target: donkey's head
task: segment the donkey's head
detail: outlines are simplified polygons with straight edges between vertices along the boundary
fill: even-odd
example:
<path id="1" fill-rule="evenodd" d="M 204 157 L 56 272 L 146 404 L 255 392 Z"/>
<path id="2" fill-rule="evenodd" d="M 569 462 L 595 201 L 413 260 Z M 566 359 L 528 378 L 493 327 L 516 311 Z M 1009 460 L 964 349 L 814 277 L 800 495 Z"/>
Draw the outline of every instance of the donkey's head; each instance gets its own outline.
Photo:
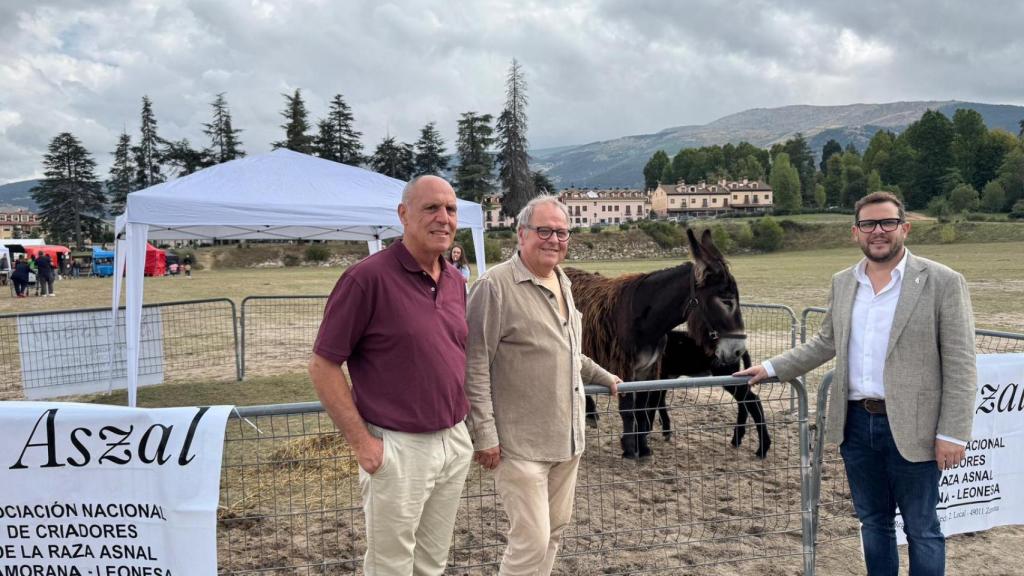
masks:
<path id="1" fill-rule="evenodd" d="M 687 310 L 685 317 L 689 333 L 708 356 L 715 354 L 720 362 L 736 362 L 746 350 L 746 340 L 737 285 L 722 254 L 714 244 L 709 230 L 704 231 L 699 241 L 689 228 L 687 232 L 693 263 L 690 283 L 691 289 L 690 298 L 686 304 Z"/>

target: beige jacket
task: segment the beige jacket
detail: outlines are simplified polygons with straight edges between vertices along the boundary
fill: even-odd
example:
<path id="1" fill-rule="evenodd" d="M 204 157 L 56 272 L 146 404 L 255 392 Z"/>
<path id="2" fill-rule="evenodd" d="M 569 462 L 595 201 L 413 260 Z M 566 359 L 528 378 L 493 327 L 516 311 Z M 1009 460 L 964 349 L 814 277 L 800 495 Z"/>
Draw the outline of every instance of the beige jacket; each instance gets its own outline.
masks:
<path id="1" fill-rule="evenodd" d="M 555 268 L 569 313 L 568 322 L 562 319 L 555 296 L 536 279 L 517 255 L 492 268 L 474 284 L 468 300 L 467 320 L 469 327 L 466 369 L 466 391 L 471 407 L 467 423 L 476 451 L 501 445 L 503 457 L 534 461 L 563 462 L 583 452 L 584 446 L 584 384 L 610 385 L 615 377 L 581 353 L 581 317 L 573 301 L 570 282 L 560 268 Z"/>
<path id="2" fill-rule="evenodd" d="M 967 441 L 971 438 L 976 387 L 975 341 L 972 308 L 966 282 L 962 275 L 941 264 L 911 254 L 908 259 L 890 335 L 883 374 L 887 415 L 896 445 L 903 457 L 914 462 L 933 460 L 936 434 Z M 836 368 L 828 408 L 827 440 L 842 443 L 848 396 L 848 351 L 852 310 L 858 284 L 852 267 L 833 276 L 828 312 L 818 333 L 806 343 L 770 360 L 780 381 L 790 380 L 836 357 Z"/>

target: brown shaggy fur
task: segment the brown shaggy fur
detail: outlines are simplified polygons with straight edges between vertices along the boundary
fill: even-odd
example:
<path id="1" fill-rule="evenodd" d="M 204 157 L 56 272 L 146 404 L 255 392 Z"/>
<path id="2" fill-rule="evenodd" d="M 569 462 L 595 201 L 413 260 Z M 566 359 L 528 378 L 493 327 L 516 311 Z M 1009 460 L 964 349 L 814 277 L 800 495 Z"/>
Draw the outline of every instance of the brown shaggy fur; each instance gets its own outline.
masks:
<path id="1" fill-rule="evenodd" d="M 659 373 L 660 359 L 648 374 L 635 374 L 635 348 L 627 345 L 630 327 L 625 325 L 631 309 L 636 286 L 650 274 L 631 274 L 611 278 L 573 268 L 567 268 L 563 270 L 571 281 L 573 298 L 582 315 L 583 336 L 582 349 L 587 356 L 610 372 L 619 376 L 626 382 L 654 377 Z"/>

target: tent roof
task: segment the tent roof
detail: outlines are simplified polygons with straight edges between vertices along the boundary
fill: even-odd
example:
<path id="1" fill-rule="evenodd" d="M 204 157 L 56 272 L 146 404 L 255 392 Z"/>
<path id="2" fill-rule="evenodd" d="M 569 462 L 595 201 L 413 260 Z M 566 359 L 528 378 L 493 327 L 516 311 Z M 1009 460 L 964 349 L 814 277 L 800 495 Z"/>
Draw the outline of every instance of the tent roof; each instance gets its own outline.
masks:
<path id="1" fill-rule="evenodd" d="M 401 236 L 402 228 L 396 211 L 405 182 L 367 170 L 283 149 L 268 153 L 245 157 L 208 168 L 187 176 L 129 194 L 125 213 L 119 220 L 119 230 L 126 223 L 148 224 L 149 239 L 313 239 L 368 240 Z M 459 227 L 483 228 L 482 210 L 478 204 L 459 200 Z"/>

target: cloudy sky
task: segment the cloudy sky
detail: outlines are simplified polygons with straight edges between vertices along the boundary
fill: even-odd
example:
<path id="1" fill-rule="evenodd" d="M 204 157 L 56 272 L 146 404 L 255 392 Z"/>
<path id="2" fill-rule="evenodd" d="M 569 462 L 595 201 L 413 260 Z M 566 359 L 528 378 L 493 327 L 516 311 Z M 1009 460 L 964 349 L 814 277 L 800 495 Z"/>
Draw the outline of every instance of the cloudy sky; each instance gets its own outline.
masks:
<path id="1" fill-rule="evenodd" d="M 598 0 L 577 2 L 517 0 L 479 2 L 356 0 L 150 0 L 133 2 L 102 0 L 0 0 L 0 183 L 39 176 L 44 148 L 57 133 L 71 131 L 91 150 L 105 179 L 118 134 L 125 129 L 136 138 L 141 96 L 152 97 L 161 137 L 205 144 L 201 124 L 209 120 L 209 103 L 217 93 L 225 92 L 247 153 L 265 152 L 281 135 L 282 94 L 301 87 L 314 121 L 325 113 L 328 99 L 340 92 L 351 106 L 365 146 L 372 149 L 386 133 L 412 143 L 425 123 L 435 120 L 452 149 L 457 116 L 466 111 L 499 113 L 504 101 L 504 77 L 512 57 L 522 62 L 528 85 L 531 146 L 544 147 L 582 143 L 688 124 L 701 124 L 748 108 L 790 105 L 952 99 L 1024 105 L 1024 2 L 969 2 L 934 0 L 877 2 Z"/>

